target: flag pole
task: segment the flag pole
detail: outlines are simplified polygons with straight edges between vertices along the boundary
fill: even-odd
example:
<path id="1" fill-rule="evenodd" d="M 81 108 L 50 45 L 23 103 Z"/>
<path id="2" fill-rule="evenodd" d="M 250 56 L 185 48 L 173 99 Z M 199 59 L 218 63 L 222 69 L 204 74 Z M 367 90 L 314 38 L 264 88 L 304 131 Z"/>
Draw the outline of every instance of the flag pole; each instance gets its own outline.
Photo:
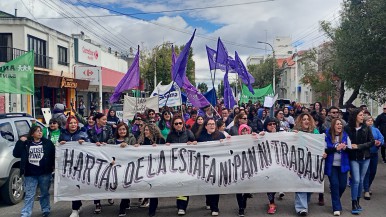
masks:
<path id="1" fill-rule="evenodd" d="M 35 99 L 34 94 L 30 95 L 32 96 L 32 105 L 33 103 L 32 110 L 33 118 L 36 118 L 35 109 Z"/>

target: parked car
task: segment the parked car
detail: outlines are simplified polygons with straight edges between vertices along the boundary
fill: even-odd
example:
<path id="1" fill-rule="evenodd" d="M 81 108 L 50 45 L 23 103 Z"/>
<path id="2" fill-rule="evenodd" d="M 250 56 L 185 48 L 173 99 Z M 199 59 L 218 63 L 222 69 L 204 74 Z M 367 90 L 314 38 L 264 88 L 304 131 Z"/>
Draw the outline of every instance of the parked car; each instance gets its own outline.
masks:
<path id="1" fill-rule="evenodd" d="M 0 114 L 0 192 L 2 199 L 6 204 L 13 205 L 19 203 L 23 198 L 24 194 L 23 179 L 20 175 L 20 158 L 13 158 L 13 150 L 16 143 L 21 136 L 27 135 L 30 129 L 33 118 L 29 114 L 23 113 L 8 113 L 6 114 Z M 37 124 L 43 127 L 43 124 L 37 121 Z"/>

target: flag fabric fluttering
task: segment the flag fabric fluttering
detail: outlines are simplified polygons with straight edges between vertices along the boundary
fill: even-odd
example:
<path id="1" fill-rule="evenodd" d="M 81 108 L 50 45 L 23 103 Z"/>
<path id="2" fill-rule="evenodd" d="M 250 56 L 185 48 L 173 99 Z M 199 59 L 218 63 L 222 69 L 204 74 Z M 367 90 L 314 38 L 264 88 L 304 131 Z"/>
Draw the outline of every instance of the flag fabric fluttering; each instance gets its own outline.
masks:
<path id="1" fill-rule="evenodd" d="M 140 77 L 139 58 L 139 47 L 138 45 L 138 50 L 133 62 L 126 74 L 118 84 L 114 91 L 114 92 L 110 98 L 110 103 L 114 103 L 120 99 L 120 96 L 123 91 L 139 87 Z"/>
<path id="2" fill-rule="evenodd" d="M 189 41 L 187 43 L 182 51 L 179 55 L 173 67 L 172 73 L 173 81 L 176 82 L 179 87 L 183 87 L 184 81 L 184 77 L 186 76 L 186 72 L 187 64 L 189 57 L 191 44 L 194 38 L 196 30 L 194 30 L 193 34 Z"/>
<path id="3" fill-rule="evenodd" d="M 228 76 L 228 72 L 226 72 L 224 78 L 224 106 L 228 109 L 233 109 L 233 108 L 236 104 L 232 90 L 231 85 L 230 87 Z"/>
<path id="4" fill-rule="evenodd" d="M 248 72 L 245 66 L 239 56 L 236 50 L 235 52 L 235 64 L 236 66 L 234 70 L 235 70 L 240 77 L 242 79 L 243 83 L 247 85 L 250 92 L 254 94 L 254 91 L 252 85 L 255 81 L 254 77 Z"/>
<path id="5" fill-rule="evenodd" d="M 226 69 L 228 66 L 228 53 L 225 47 L 220 38 L 218 38 L 217 48 L 216 55 L 216 61 L 215 59 L 216 64 L 216 68 L 218 67 L 219 69 L 224 68 L 226 71 Z"/>

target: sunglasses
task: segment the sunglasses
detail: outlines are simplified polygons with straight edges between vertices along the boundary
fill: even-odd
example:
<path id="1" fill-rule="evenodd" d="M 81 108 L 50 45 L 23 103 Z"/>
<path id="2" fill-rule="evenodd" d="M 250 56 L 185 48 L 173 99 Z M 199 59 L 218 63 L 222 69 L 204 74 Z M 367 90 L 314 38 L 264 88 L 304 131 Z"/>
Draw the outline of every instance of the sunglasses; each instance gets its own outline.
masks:
<path id="1" fill-rule="evenodd" d="M 149 115 L 154 115 L 154 113 L 149 113 Z"/>
<path id="2" fill-rule="evenodd" d="M 155 123 L 155 121 L 149 121 L 149 123 Z"/>
<path id="3" fill-rule="evenodd" d="M 174 124 L 175 126 L 184 124 L 181 122 L 175 122 Z"/>
<path id="4" fill-rule="evenodd" d="M 329 112 L 332 114 L 337 114 L 339 112 Z"/>
<path id="5" fill-rule="evenodd" d="M 276 123 L 269 123 L 266 125 L 271 126 L 276 126 Z"/>
<path id="6" fill-rule="evenodd" d="M 56 122 L 50 122 L 49 124 L 51 125 L 52 124 L 59 124 Z"/>

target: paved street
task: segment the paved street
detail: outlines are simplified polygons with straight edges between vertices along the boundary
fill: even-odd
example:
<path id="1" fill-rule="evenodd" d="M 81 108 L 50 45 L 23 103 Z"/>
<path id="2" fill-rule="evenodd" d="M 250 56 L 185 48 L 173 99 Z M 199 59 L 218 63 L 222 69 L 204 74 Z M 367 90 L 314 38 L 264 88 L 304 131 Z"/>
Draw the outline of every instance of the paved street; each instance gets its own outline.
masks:
<path id="1" fill-rule="evenodd" d="M 370 201 L 361 200 L 361 204 L 364 210 L 360 216 L 373 217 L 380 217 L 385 215 L 386 209 L 386 165 L 380 162 L 377 176 L 373 185 L 373 194 Z M 246 212 L 246 216 L 269 216 L 266 211 L 268 201 L 266 194 L 254 194 L 254 198 L 248 200 Z M 84 201 L 81 216 L 86 217 L 92 216 L 105 217 L 118 216 L 119 203 L 118 199 L 113 206 L 109 206 L 105 199 L 102 203 L 102 214 L 98 215 L 93 214 L 94 205 L 92 201 Z M 326 204 L 323 208 L 317 205 L 318 194 L 313 194 L 310 206 L 309 216 L 321 217 L 322 216 L 332 216 L 332 212 L 330 196 L 328 190 L 328 178 L 325 184 L 325 198 Z M 235 195 L 222 195 L 220 198 L 220 216 L 227 217 L 232 217 L 237 216 L 238 207 Z M 205 209 L 205 196 L 195 196 L 191 198 L 186 216 L 210 216 L 210 212 Z M 288 216 L 296 216 L 294 209 L 294 193 L 287 193 L 283 200 L 277 200 L 278 209 L 276 215 L 281 217 Z M 177 211 L 175 207 L 175 198 L 160 198 L 159 205 L 156 216 L 163 217 L 177 216 Z M 68 217 L 71 212 L 71 202 L 60 202 L 52 205 L 52 217 Z M 23 203 L 13 206 L 5 206 L 2 202 L 0 205 L 0 216 L 15 217 L 20 216 L 20 211 Z M 147 208 L 137 208 L 137 198 L 132 201 L 132 208 L 127 211 L 127 216 L 134 216 L 143 217 L 147 216 Z M 351 207 L 350 194 L 350 188 L 348 187 L 343 197 L 343 211 L 342 216 L 352 216 L 350 212 Z M 33 217 L 39 217 L 41 216 L 39 203 L 35 202 Z M 52 187 L 50 192 L 53 194 Z"/>

